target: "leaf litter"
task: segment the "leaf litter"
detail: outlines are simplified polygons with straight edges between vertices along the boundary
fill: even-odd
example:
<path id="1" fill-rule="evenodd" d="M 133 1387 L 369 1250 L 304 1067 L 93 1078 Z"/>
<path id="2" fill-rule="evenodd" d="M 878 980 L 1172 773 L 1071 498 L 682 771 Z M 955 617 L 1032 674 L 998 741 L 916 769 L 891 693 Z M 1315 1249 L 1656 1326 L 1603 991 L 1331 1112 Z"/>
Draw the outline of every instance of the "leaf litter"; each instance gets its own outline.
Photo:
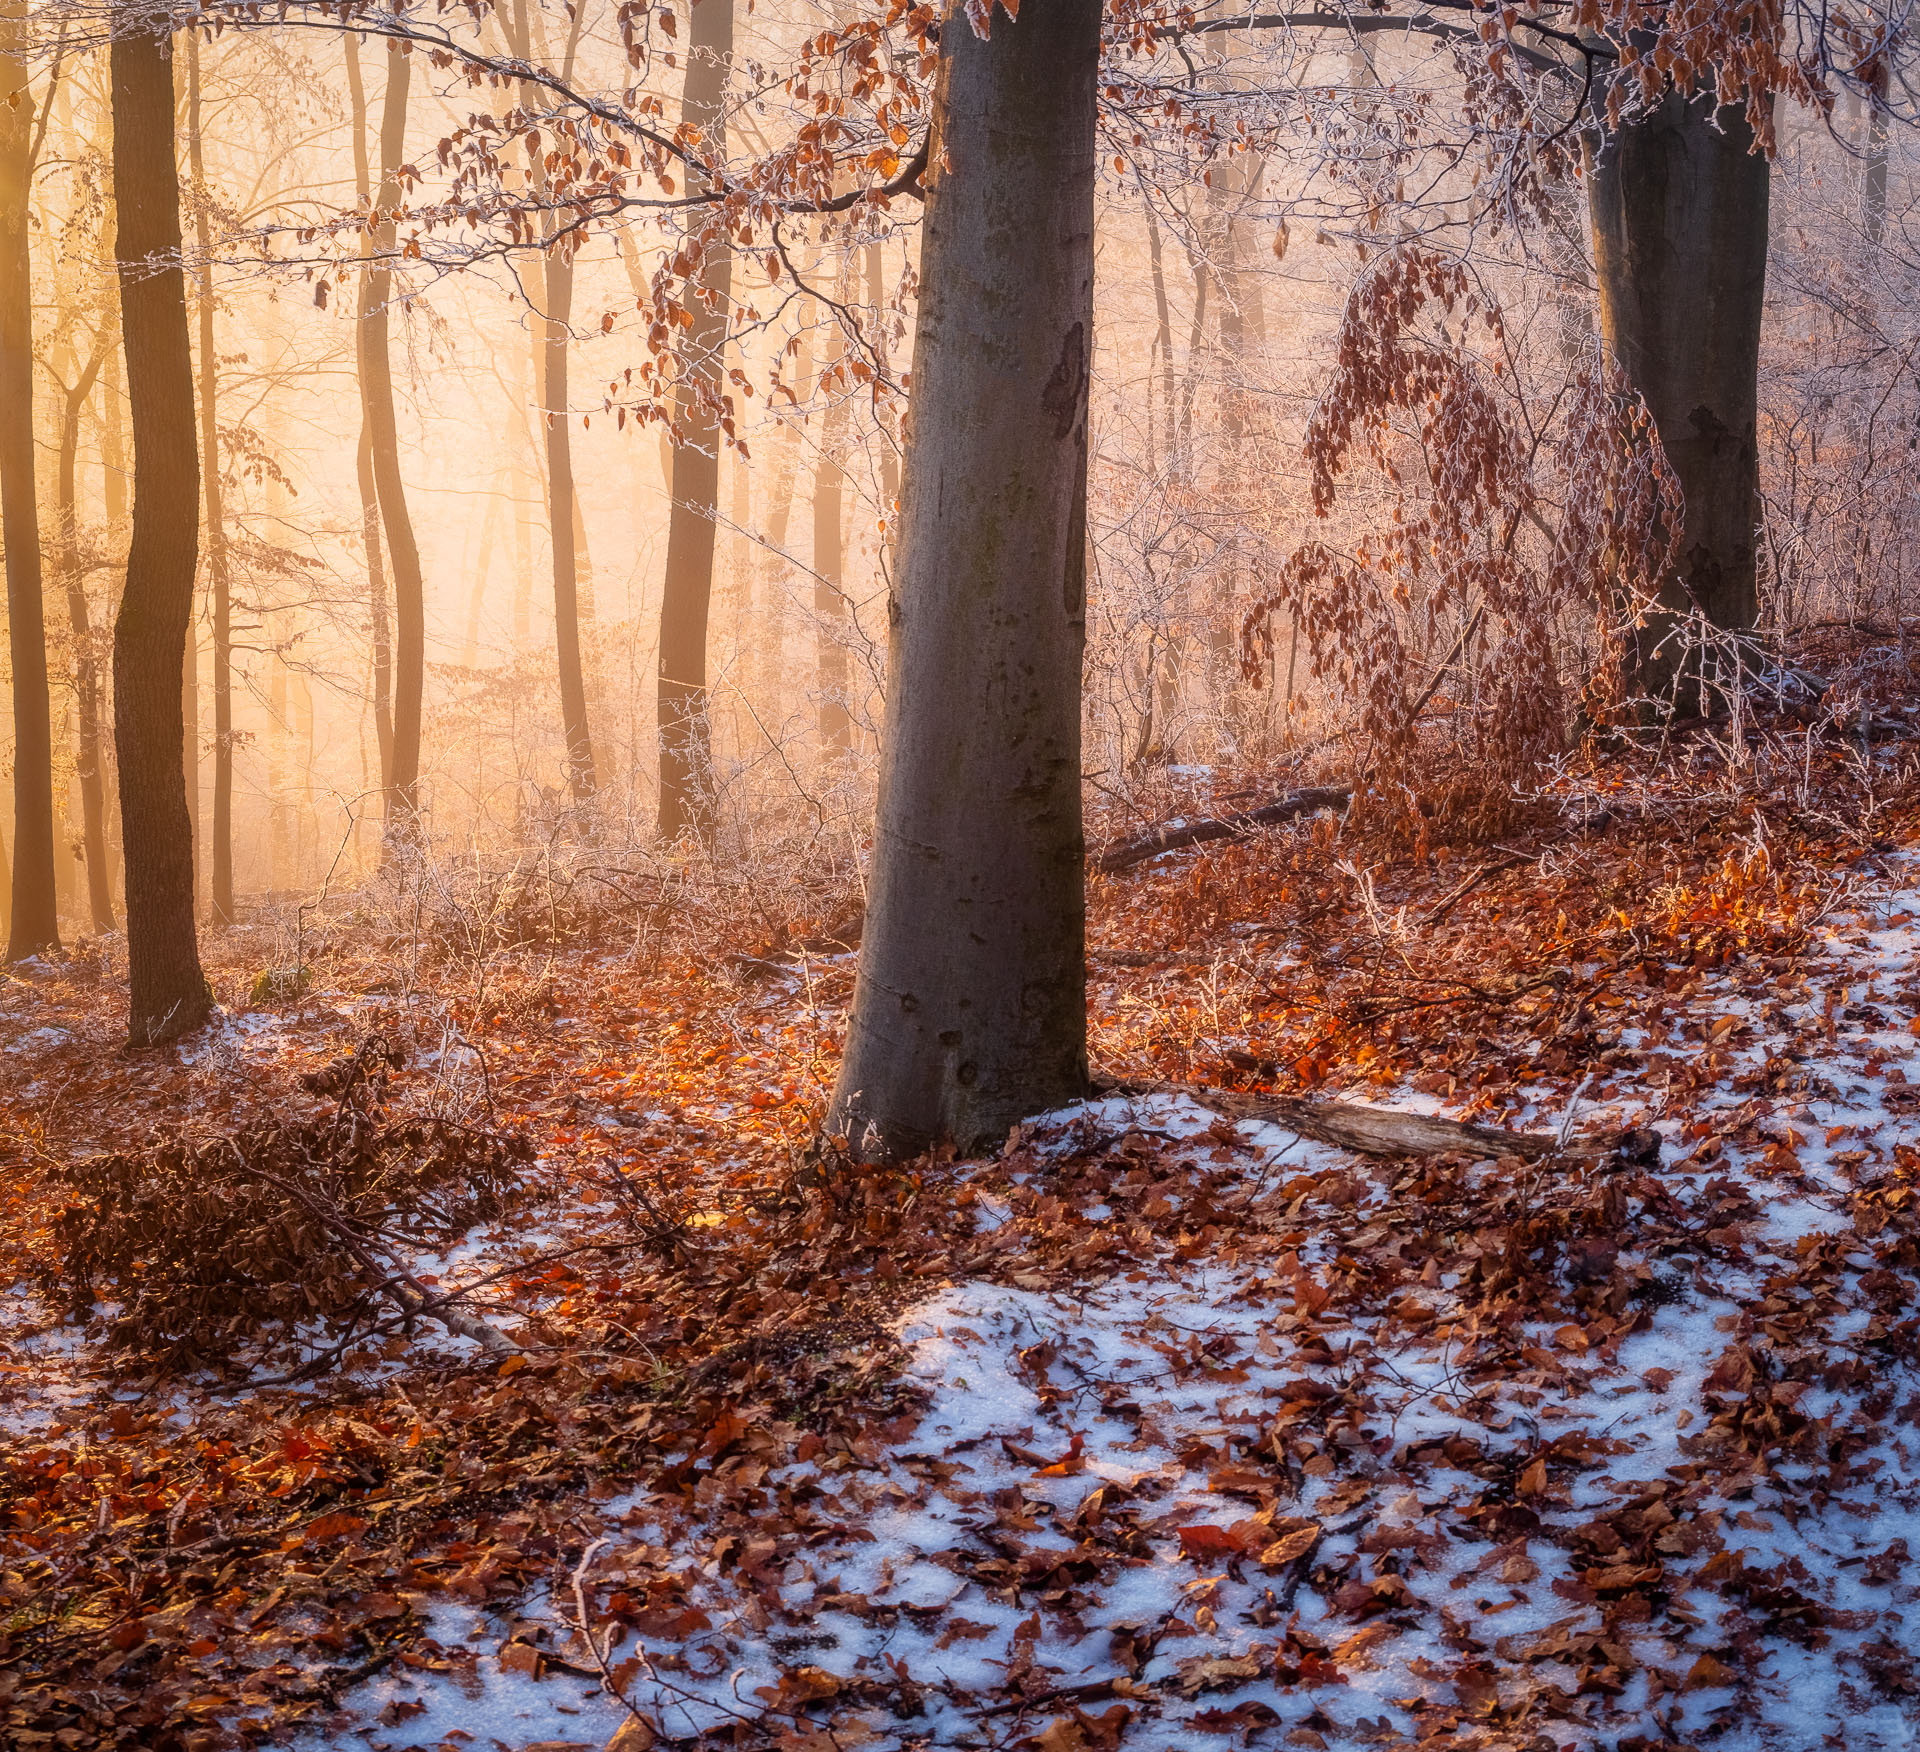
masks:
<path id="1" fill-rule="evenodd" d="M 1693 780 L 1684 766 L 1590 774 L 1544 809 L 1530 845 L 1385 860 L 1330 821 L 1165 859 L 1095 890 L 1093 1013 L 1101 1063 L 1135 1080 L 1349 1097 L 1566 1135 L 1554 1156 L 1360 1157 L 1177 1094 L 1111 1095 L 1022 1126 L 992 1161 L 861 1170 L 806 1142 L 852 977 L 846 957 L 740 980 L 714 955 L 642 965 L 590 948 L 495 969 L 487 1008 L 452 986 L 405 1006 L 356 996 L 348 975 L 185 1056 L 113 1053 L 110 982 L 80 966 L 29 974 L 6 997 L 20 1146 L 7 1193 L 18 1279 L 3 1340 L 0 1709 L 9 1746 L 742 1747 L 1681 1746 L 1904 1746 L 1916 1725 L 1916 1497 L 1920 875 L 1905 852 L 1913 804 L 1883 777 L 1869 813 Z M 511 1214 L 409 1238 L 413 1277 L 513 1336 L 507 1358 L 388 1313 L 378 1332 L 268 1304 L 223 1355 L 126 1342 L 126 1301 L 77 1328 L 35 1287 L 55 1281 L 76 1162 L 178 1138 L 185 1078 L 195 1150 L 274 1117 L 295 1133 L 342 1110 L 314 1081 L 374 1033 L 428 1044 L 392 1077 L 395 1122 L 447 1116 L 454 1035 L 485 1056 L 462 1124 L 531 1140 Z"/>

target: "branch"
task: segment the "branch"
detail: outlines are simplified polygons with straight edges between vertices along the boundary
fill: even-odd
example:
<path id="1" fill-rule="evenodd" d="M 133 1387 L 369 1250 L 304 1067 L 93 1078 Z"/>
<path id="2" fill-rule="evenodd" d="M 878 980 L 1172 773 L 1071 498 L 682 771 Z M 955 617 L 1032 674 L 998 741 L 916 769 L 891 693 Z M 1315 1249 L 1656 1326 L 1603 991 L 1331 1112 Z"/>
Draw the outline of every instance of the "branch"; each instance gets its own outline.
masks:
<path id="1" fill-rule="evenodd" d="M 1277 825 L 1320 810 L 1344 809 L 1353 794 L 1348 784 L 1303 788 L 1255 809 L 1162 824 L 1119 841 L 1096 860 L 1095 869 L 1109 873 L 1129 868 L 1166 851 L 1242 835 L 1256 828 Z"/>

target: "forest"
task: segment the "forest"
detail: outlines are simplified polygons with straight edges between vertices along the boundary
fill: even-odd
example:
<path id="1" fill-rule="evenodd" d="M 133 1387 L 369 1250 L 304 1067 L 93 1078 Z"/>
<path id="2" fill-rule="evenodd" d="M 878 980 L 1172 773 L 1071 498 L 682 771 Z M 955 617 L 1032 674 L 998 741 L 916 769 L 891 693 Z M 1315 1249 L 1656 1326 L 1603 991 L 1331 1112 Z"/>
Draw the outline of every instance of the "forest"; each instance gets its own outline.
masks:
<path id="1" fill-rule="evenodd" d="M 1229 1752 L 1897 1752 L 1920 1730 L 1920 592 L 1920 43 L 1888 0 L 701 0 L 0 0 L 0 547 L 6 574 L 0 832 L 0 1739 L 3 1752 Z"/>

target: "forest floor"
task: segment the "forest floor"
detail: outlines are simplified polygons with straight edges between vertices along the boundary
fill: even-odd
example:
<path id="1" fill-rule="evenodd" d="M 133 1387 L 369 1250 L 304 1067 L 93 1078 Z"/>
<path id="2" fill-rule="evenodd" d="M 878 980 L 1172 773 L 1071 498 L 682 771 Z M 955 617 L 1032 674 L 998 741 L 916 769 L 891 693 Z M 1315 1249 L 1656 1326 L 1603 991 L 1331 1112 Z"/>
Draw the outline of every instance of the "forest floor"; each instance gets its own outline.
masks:
<path id="1" fill-rule="evenodd" d="M 498 945 L 422 908 L 405 930 L 341 914 L 307 950 L 308 980 L 260 978 L 289 955 L 279 926 L 212 938 L 221 1020 L 178 1048 L 128 1055 L 111 948 L 7 974 L 0 1001 L 9 1292 L 0 1342 L 0 1740 L 11 1748 L 774 1746 L 795 1752 L 954 1746 L 1072 1752 L 1206 1746 L 1894 1748 L 1920 1732 L 1920 790 L 1912 750 L 1776 728 L 1735 764 L 1707 742 L 1568 772 L 1488 843 L 1396 849 L 1328 818 L 1165 857 L 1091 887 L 1093 1058 L 1106 1083 L 1335 1096 L 1553 1134 L 1548 1156 L 1358 1157 L 1174 1092 L 1109 1094 L 1022 1127 L 990 1158 L 868 1172 L 806 1148 L 830 1083 L 855 957 L 777 954 L 806 930 L 762 932 L 753 958 L 696 918 L 615 913 L 597 941 Z M 71 1305 L 72 1164 L 180 1129 L 207 1142 L 340 1122 L 445 1122 L 532 1144 L 493 1217 L 411 1253 L 423 1293 L 477 1284 L 468 1305 L 523 1348 L 505 1360 L 426 1321 L 365 1332 L 311 1380 L 267 1384 L 327 1355 L 340 1321 L 201 1334 L 182 1356 L 122 1283 L 81 1319 Z M 343 1094 L 336 1066 L 376 1036 L 402 1066 Z"/>

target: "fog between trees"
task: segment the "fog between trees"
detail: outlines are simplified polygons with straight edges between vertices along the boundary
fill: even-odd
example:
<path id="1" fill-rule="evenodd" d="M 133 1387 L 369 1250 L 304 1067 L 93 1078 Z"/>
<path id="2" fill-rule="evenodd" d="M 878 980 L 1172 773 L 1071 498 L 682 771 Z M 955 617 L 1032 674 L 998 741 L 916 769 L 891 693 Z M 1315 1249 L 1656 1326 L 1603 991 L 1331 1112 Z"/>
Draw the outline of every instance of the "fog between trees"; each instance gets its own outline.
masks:
<path id="1" fill-rule="evenodd" d="M 109 656 L 136 528 L 133 310 L 189 323 L 191 383 L 153 380 L 150 515 L 183 516 L 182 445 L 197 455 L 193 590 L 181 702 L 199 928 L 376 885 L 412 863 L 684 851 L 774 884 L 834 880 L 864 865 L 885 738 L 890 587 L 900 599 L 902 457 L 996 411 L 914 397 L 916 331 L 937 301 L 1000 300 L 1012 334 L 1065 268 L 1053 247 L 995 293 L 991 226 L 929 285 L 920 217 L 929 186 L 977 168 L 926 155 L 943 24 L 929 11 L 549 9 L 523 1 L 465 12 L 10 10 L 9 549 L 16 824 L 9 834 L 16 953 L 124 921 L 127 759 L 172 763 Z M 1096 75 L 1084 512 L 1071 485 L 1044 527 L 1084 517 L 1086 586 L 1080 764 L 1086 798 L 1123 828 L 1171 808 L 1168 776 L 1344 748 L 1406 791 L 1426 737 L 1514 780 L 1577 733 L 1582 705 L 1700 682 L 1663 614 L 1776 640 L 1814 622 L 1901 614 L 1914 409 L 1905 63 L 1855 30 L 1783 17 L 1772 57 L 1721 57 L 1699 19 L 1673 40 L 1729 99 L 1638 113 L 1618 47 L 1560 26 L 1415 9 L 1404 15 L 1113 14 Z M 142 220 L 154 272 L 128 267 L 128 188 L 164 144 L 115 141 L 111 38 L 164 44 L 181 243 Z M 987 509 L 918 535 L 1019 595 L 1026 552 L 996 557 Z M 981 455 L 1014 449 L 1000 496 L 1026 492 L 1045 444 L 1041 411 L 1009 409 Z M 917 721 L 932 747 L 1009 732 L 956 675 L 952 698 Z M 1665 189 L 1657 128 L 1715 144 L 1727 188 Z M 1640 392 L 1666 445 L 1604 435 L 1591 410 Z M 1589 189 L 1601 200 L 1613 288 L 1595 279 Z M 1726 419 L 1726 443 L 1682 430 L 1701 395 Z M 1058 87 L 1029 100 L 1042 131 L 1059 126 Z M 1039 359 L 995 367 L 1030 388 Z"/>

